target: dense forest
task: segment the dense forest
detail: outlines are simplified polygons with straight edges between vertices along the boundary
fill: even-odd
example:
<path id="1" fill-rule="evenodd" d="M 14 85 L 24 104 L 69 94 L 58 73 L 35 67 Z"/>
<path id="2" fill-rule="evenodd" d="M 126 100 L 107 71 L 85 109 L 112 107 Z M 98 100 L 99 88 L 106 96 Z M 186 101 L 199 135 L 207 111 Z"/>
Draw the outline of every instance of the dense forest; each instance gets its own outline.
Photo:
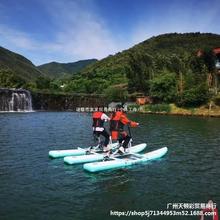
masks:
<path id="1" fill-rule="evenodd" d="M 173 34 L 167 34 L 154 37 L 139 44 L 130 49 L 104 59 L 86 68 L 79 74 L 72 77 L 71 81 L 66 82 L 64 90 L 69 92 L 94 93 L 104 93 L 109 98 L 113 100 L 123 100 L 141 93 L 141 94 L 149 96 L 153 98 L 154 102 L 165 103 L 175 103 L 180 106 L 198 106 L 207 102 L 210 98 L 216 94 L 218 88 L 217 81 L 217 71 L 215 66 L 217 57 L 212 50 L 220 46 L 220 36 L 213 34 L 202 34 L 198 33 L 180 34 Z M 199 57 L 198 53 L 199 51 L 203 51 Z"/>
<path id="2" fill-rule="evenodd" d="M 89 59 L 87 60 L 82 60 L 75 62 L 67 63 L 63 63 L 53 62 L 45 64 L 38 66 L 38 69 L 44 73 L 45 73 L 47 77 L 54 79 L 55 78 L 61 78 L 70 75 L 70 76 L 77 73 L 83 69 L 87 66 L 96 62 L 98 60 L 96 59 Z"/>
<path id="3" fill-rule="evenodd" d="M 80 70 L 97 61 L 96 59 L 82 60 L 76 62 L 64 63 L 53 62 L 45 64 L 39 66 L 35 66 L 32 62 L 23 56 L 19 54 L 13 52 L 5 48 L 0 47 L 0 87 L 19 88 L 33 89 L 37 89 L 41 90 L 44 89 L 53 91 L 58 89 L 64 80 L 66 81 L 68 79 L 74 74 L 78 74 Z"/>
<path id="4" fill-rule="evenodd" d="M 32 62 L 23 56 L 21 55 L 8 50 L 2 47 L 0 47 L 0 70 L 1 76 L 0 78 L 2 82 L 3 78 L 8 78 L 9 82 L 11 78 L 13 78 L 19 85 L 19 80 L 28 82 L 36 80 L 38 76 L 45 76 Z"/>
<path id="5" fill-rule="evenodd" d="M 195 33 L 180 34 L 174 33 L 172 34 L 166 34 L 151 38 L 129 49 L 107 57 L 84 68 L 76 74 L 67 77 L 51 79 L 44 75 L 39 77 L 31 82 L 22 84 L 30 89 L 47 90 L 54 92 L 97 94 L 105 94 L 109 101 L 116 100 L 123 101 L 141 94 L 152 97 L 155 103 L 174 103 L 180 106 L 199 106 L 206 103 L 211 99 L 217 95 L 219 75 L 217 74 L 216 63 L 218 57 L 213 53 L 213 49 L 220 47 L 220 35 L 208 33 L 207 34 Z M 13 80 L 17 81 L 9 74 L 13 73 L 7 73 Z M 12 82 L 9 79 L 7 83 Z"/>

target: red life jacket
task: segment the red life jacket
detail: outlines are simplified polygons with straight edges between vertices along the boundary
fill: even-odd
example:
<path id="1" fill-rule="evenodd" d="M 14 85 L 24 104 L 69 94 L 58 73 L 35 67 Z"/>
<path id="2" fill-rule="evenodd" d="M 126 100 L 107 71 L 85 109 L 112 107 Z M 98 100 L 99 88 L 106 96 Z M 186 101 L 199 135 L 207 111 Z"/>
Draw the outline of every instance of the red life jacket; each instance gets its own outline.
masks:
<path id="1" fill-rule="evenodd" d="M 103 127 L 104 125 L 104 120 L 101 119 L 101 117 L 103 113 L 101 112 L 94 112 L 92 116 L 93 120 L 93 127 Z"/>
<path id="2" fill-rule="evenodd" d="M 124 125 L 120 120 L 123 113 L 124 112 L 118 111 L 114 113 L 110 121 L 110 131 L 122 131 L 124 127 Z"/>

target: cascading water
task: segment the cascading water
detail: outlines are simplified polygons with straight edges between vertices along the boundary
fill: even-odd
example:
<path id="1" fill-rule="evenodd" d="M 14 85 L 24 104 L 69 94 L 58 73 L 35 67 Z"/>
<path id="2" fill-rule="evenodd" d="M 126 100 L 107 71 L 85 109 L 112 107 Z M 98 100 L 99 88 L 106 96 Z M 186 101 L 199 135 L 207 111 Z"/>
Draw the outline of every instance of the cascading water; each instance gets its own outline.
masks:
<path id="1" fill-rule="evenodd" d="M 28 90 L 20 89 L 8 89 L 0 88 L 0 112 L 28 112 L 33 111 L 32 108 L 32 98 L 30 93 Z"/>

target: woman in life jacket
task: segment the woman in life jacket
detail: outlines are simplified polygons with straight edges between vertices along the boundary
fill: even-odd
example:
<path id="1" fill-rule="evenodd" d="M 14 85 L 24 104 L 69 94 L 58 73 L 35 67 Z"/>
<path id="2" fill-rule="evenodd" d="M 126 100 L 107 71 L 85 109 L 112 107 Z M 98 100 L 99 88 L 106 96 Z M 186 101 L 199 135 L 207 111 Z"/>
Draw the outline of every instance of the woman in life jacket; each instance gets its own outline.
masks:
<path id="1" fill-rule="evenodd" d="M 128 134 L 124 129 L 124 126 L 127 125 L 132 127 L 136 127 L 140 124 L 128 119 L 123 109 L 123 105 L 118 105 L 116 106 L 116 110 L 112 115 L 110 121 L 110 129 L 112 140 L 118 140 L 120 145 L 119 150 L 121 153 L 125 153 L 125 151 L 128 147 L 128 143 L 130 142 L 131 138 Z"/>
<path id="2" fill-rule="evenodd" d="M 200 215 L 200 220 L 216 220 L 220 219 L 218 217 L 218 211 L 216 207 L 214 207 L 214 204 L 212 200 L 209 200 L 207 204 L 207 207 L 201 211 L 202 213 L 201 217 Z"/>
<path id="3" fill-rule="evenodd" d="M 94 112 L 92 115 L 93 123 L 92 128 L 93 126 L 93 132 L 94 136 L 98 137 L 99 141 L 100 139 L 100 135 L 104 136 L 105 139 L 104 142 L 103 150 L 106 151 L 109 149 L 107 147 L 109 143 L 109 134 L 104 127 L 104 123 L 105 121 L 109 121 L 111 119 L 103 112 L 103 108 L 99 107 L 98 106 L 98 111 Z"/>

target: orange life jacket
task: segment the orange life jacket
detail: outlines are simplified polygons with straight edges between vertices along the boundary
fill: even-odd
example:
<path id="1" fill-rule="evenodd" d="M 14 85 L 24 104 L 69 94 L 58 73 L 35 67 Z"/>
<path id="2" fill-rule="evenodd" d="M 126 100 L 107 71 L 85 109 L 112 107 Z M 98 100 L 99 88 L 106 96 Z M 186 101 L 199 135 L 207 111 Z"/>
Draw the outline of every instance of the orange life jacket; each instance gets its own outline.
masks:
<path id="1" fill-rule="evenodd" d="M 116 112 L 115 112 L 111 118 L 110 123 L 110 131 L 118 131 L 116 132 L 123 130 L 124 126 L 124 125 L 121 121 L 121 117 L 123 113 L 124 112 L 118 111 Z"/>
<path id="2" fill-rule="evenodd" d="M 91 126 L 96 127 L 103 127 L 104 125 L 104 120 L 101 119 L 101 117 L 103 113 L 101 112 L 94 112 L 92 116 L 93 120 L 93 125 Z"/>
<path id="3" fill-rule="evenodd" d="M 114 113 L 111 118 L 110 123 L 110 128 L 112 140 L 117 140 L 119 135 L 119 133 L 121 133 L 121 135 L 124 129 L 124 125 L 127 124 L 128 120 L 124 114 L 123 112 L 119 111 L 118 111 Z"/>

